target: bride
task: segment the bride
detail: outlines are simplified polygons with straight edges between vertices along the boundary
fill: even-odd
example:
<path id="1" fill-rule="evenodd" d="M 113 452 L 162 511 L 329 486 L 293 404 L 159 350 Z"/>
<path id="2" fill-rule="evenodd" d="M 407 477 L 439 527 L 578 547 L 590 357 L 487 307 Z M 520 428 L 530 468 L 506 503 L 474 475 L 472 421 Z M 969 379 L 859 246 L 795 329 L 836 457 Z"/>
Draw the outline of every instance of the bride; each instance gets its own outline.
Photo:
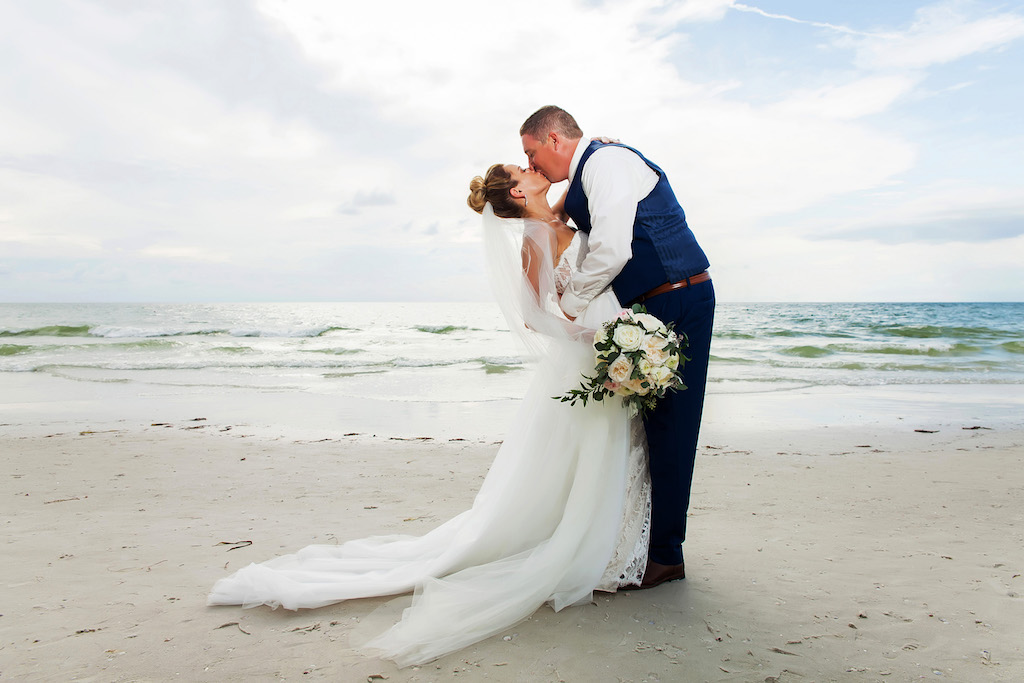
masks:
<path id="1" fill-rule="evenodd" d="M 642 425 L 616 399 L 574 406 L 552 399 L 579 385 L 582 374 L 594 370 L 593 332 L 622 310 L 610 290 L 598 297 L 574 323 L 560 313 L 556 300 L 578 263 L 583 234 L 571 230 L 547 201 L 548 181 L 538 173 L 511 165 L 496 165 L 471 181 L 468 204 L 482 215 L 489 275 L 511 331 L 538 362 L 535 376 L 471 508 L 421 537 L 398 535 L 370 537 L 337 545 L 311 545 L 293 554 L 246 567 L 216 583 L 209 596 L 209 605 L 282 606 L 288 609 L 315 608 L 355 598 L 415 592 L 411 604 L 397 624 L 365 645 L 402 666 L 424 663 L 505 630 L 548 603 L 556 610 L 592 600 L 592 591 L 640 585 L 646 564 L 649 537 L 650 489 Z"/>

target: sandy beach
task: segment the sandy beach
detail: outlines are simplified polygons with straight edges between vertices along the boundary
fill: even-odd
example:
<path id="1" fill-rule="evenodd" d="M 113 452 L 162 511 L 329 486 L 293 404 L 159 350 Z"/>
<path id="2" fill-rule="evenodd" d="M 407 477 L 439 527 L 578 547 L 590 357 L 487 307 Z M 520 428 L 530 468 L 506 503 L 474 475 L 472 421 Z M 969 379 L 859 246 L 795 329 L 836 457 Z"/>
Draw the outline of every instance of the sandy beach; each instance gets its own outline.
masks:
<path id="1" fill-rule="evenodd" d="M 1024 677 L 1024 471 L 1024 434 L 1010 399 L 988 405 L 1003 419 L 979 421 L 986 409 L 959 407 L 926 423 L 915 411 L 941 415 L 921 391 L 913 403 L 895 389 L 890 399 L 907 407 L 906 416 L 894 414 L 876 392 L 846 390 L 846 423 L 819 411 L 811 423 L 775 421 L 773 414 L 805 415 L 799 407 L 830 402 L 813 394 L 713 397 L 697 463 L 686 552 L 688 579 L 651 590 L 596 595 L 593 604 L 556 613 L 546 607 L 505 633 L 424 666 L 402 670 L 351 649 L 350 636 L 384 629 L 409 601 L 408 596 L 363 600 L 302 612 L 206 607 L 205 595 L 215 580 L 252 561 L 262 561 L 312 543 L 334 543 L 376 533 L 421 533 L 468 507 L 501 438 L 355 433 L 300 438 L 301 430 L 273 435 L 266 430 L 164 405 L 173 419 L 118 418 L 108 405 L 42 420 L 29 403 L 7 403 L 2 431 L 4 548 L 1 579 L 6 591 L 0 622 L 0 679 L 9 680 L 159 681 L 163 680 L 614 681 L 1016 681 Z M 857 400 L 882 408 L 871 417 L 857 412 Z"/>

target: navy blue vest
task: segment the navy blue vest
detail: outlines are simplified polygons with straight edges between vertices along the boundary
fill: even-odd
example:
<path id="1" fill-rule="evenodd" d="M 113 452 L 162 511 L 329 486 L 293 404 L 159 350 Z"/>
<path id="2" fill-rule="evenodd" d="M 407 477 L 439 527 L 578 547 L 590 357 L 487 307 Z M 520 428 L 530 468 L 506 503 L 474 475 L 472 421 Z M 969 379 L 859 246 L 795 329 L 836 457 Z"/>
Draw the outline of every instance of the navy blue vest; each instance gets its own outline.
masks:
<path id="1" fill-rule="evenodd" d="M 679 281 L 706 270 L 710 264 L 687 224 L 684 212 L 675 196 L 663 171 L 636 150 L 625 145 L 617 145 L 636 153 L 659 177 L 656 186 L 638 205 L 633 230 L 632 257 L 612 281 L 612 289 L 623 305 L 662 284 Z M 569 186 L 565 202 L 565 209 L 578 228 L 589 234 L 591 229 L 588 201 L 582 186 L 583 168 L 590 156 L 604 145 L 594 140 L 585 150 Z"/>

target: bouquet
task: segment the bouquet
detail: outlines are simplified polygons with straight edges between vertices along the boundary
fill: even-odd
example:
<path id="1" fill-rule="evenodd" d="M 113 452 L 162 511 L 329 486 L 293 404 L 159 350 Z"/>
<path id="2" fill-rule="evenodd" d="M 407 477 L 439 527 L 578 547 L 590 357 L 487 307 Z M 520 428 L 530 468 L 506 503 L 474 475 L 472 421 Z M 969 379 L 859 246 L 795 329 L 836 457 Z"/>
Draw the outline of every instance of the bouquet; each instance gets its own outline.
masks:
<path id="1" fill-rule="evenodd" d="M 645 307 L 638 304 L 627 310 L 623 310 L 617 318 L 605 324 L 595 335 L 596 373 L 593 377 L 583 376 L 585 380 L 579 389 L 571 390 L 563 396 L 555 398 L 574 406 L 577 400 L 585 405 L 590 398 L 599 401 L 610 395 L 621 396 L 631 415 L 642 414 L 654 408 L 658 399 L 664 397 L 668 391 L 685 389 L 681 373 L 684 362 L 689 359 L 682 352 L 689 346 L 686 334 L 673 332 L 671 324 L 667 325 L 646 311 Z"/>

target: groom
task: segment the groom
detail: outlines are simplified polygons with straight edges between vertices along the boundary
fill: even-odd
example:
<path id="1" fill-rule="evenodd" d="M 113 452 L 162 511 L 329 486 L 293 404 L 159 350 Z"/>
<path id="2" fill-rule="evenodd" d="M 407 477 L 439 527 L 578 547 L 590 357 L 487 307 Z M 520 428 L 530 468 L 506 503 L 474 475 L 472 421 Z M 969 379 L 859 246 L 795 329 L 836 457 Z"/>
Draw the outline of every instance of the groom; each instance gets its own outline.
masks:
<path id="1" fill-rule="evenodd" d="M 668 393 L 644 419 L 652 484 L 651 538 L 648 562 L 641 589 L 685 577 L 682 549 L 696 449 L 705 391 L 715 300 L 706 257 L 692 233 L 664 172 L 633 148 L 586 139 L 572 116 L 556 106 L 545 106 L 530 116 L 519 130 L 530 167 L 554 183 L 569 179 L 564 209 L 579 229 L 589 234 L 589 251 L 561 298 L 561 308 L 569 318 L 574 318 L 609 284 L 624 307 L 641 302 L 649 312 L 687 335 L 690 343 L 683 372 L 686 390 Z"/>

